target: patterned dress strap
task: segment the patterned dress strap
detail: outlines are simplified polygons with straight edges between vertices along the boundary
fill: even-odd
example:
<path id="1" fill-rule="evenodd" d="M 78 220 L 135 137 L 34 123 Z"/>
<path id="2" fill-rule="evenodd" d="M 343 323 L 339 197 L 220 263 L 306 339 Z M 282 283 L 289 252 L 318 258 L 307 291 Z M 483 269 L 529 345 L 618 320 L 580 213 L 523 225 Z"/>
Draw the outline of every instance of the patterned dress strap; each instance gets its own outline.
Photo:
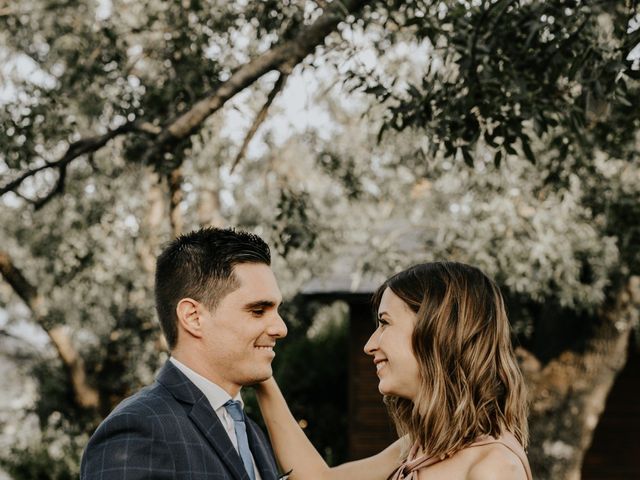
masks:
<path id="1" fill-rule="evenodd" d="M 423 468 L 430 466 L 443 460 L 442 458 L 426 455 L 417 456 L 419 449 L 416 443 L 412 448 L 406 460 L 390 478 L 389 480 L 418 480 L 418 471 Z"/>

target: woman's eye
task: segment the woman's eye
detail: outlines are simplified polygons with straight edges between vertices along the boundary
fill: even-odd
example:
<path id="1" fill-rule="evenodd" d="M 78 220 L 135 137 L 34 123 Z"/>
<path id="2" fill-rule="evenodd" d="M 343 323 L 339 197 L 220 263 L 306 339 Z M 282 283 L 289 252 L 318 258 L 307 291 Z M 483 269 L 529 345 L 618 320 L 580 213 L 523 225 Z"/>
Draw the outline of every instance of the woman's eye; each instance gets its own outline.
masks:
<path id="1" fill-rule="evenodd" d="M 382 319 L 378 319 L 378 326 L 379 328 L 388 325 L 388 322 L 386 320 Z"/>

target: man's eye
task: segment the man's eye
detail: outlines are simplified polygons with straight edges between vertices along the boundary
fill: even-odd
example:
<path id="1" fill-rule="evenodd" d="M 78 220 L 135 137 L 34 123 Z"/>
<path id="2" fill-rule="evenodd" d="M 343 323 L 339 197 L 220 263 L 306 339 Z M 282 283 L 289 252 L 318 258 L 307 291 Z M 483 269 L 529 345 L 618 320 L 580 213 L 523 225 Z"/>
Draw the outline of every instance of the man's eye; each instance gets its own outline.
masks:
<path id="1" fill-rule="evenodd" d="M 255 309 L 251 311 L 252 314 L 256 316 L 260 316 L 264 314 L 265 311 L 262 309 Z"/>

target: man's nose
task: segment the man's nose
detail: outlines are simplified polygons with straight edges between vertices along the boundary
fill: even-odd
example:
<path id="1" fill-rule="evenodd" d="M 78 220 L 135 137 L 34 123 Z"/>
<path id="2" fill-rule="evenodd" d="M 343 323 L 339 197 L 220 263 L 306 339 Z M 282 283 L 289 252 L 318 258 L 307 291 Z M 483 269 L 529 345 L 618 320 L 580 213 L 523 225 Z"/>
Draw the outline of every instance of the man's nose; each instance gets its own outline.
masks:
<path id="1" fill-rule="evenodd" d="M 280 315 L 276 314 L 273 322 L 268 331 L 269 335 L 276 338 L 283 338 L 287 335 L 288 331 L 287 327 L 284 321 Z"/>

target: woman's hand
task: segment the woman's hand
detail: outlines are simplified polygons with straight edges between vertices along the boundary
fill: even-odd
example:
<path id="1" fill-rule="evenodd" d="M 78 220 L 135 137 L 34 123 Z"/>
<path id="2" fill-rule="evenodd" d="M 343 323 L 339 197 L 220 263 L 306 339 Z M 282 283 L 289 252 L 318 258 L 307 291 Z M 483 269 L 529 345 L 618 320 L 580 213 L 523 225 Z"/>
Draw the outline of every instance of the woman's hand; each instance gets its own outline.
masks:
<path id="1" fill-rule="evenodd" d="M 390 475 L 401 463 L 401 439 L 395 442 L 377 455 L 331 468 L 327 464 L 308 439 L 291 413 L 274 377 L 255 385 L 256 396 L 271 439 L 275 454 L 282 471 L 290 471 L 289 480 L 386 480 Z"/>

